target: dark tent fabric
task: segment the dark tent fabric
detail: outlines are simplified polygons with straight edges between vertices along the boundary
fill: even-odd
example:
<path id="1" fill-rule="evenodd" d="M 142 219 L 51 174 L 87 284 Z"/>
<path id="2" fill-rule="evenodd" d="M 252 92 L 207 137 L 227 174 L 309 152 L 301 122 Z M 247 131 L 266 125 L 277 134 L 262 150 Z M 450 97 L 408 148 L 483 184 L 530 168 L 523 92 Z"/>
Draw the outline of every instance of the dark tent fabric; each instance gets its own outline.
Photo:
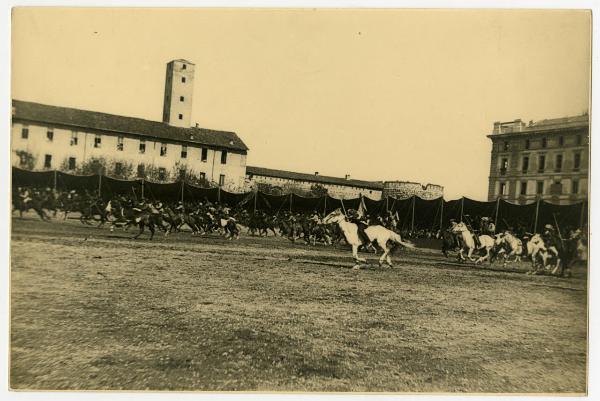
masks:
<path id="1" fill-rule="evenodd" d="M 341 209 L 341 205 L 339 200 L 328 195 L 324 197 L 323 198 L 323 204 L 322 206 L 325 211 L 324 215 L 326 215 L 332 212 L 337 209 Z"/>
<path id="2" fill-rule="evenodd" d="M 411 228 L 412 220 L 412 208 L 413 202 L 412 198 L 401 199 L 393 199 L 391 202 L 390 209 L 392 213 L 397 214 L 399 221 L 398 227 L 404 230 L 408 230 Z"/>
<path id="3" fill-rule="evenodd" d="M 13 187 L 27 187 L 46 188 L 44 187 L 54 188 L 55 171 L 34 172 L 13 167 L 12 172 L 12 183 Z"/>
<path id="4" fill-rule="evenodd" d="M 486 217 L 490 218 L 494 221 L 497 203 L 496 201 L 488 202 L 483 202 L 470 199 L 465 197 L 463 207 L 463 220 L 467 216 L 473 221 L 478 221 L 482 217 Z"/>
<path id="5" fill-rule="evenodd" d="M 518 233 L 525 232 L 529 232 L 533 233 L 535 229 L 534 224 L 535 220 L 536 206 L 536 202 L 525 205 L 516 205 L 500 199 L 498 207 L 497 231 L 500 231 L 510 229 Z"/>
<path id="6" fill-rule="evenodd" d="M 273 214 L 277 214 L 281 213 L 290 209 L 290 201 L 291 195 L 272 195 L 261 193 L 257 193 L 256 209 L 265 211 Z"/>
<path id="7" fill-rule="evenodd" d="M 124 195 L 133 197 L 134 199 L 138 199 L 142 197 L 142 180 L 121 180 L 103 176 L 100 188 L 101 188 L 101 197 L 106 201 L 111 199 L 116 196 Z"/>
<path id="8" fill-rule="evenodd" d="M 537 229 L 539 233 L 547 223 L 554 227 L 558 224 L 561 230 L 563 236 L 567 235 L 569 230 L 580 227 L 581 221 L 581 213 L 588 209 L 584 203 L 580 203 L 569 205 L 557 205 L 544 201 L 540 201 Z"/>
<path id="9" fill-rule="evenodd" d="M 311 213 L 315 211 L 319 212 L 322 211 L 323 206 L 323 202 L 322 198 L 316 197 L 304 197 L 296 194 L 292 194 L 291 200 L 292 204 L 292 211 L 296 212 Z"/>
<path id="10" fill-rule="evenodd" d="M 367 197 L 363 197 L 365 206 L 367 210 L 369 215 L 373 217 L 376 216 L 384 216 L 386 213 L 386 201 L 385 199 L 377 201 L 371 199 Z"/>
<path id="11" fill-rule="evenodd" d="M 424 229 L 431 230 L 438 229 L 440 225 L 441 198 L 432 200 L 425 200 L 415 196 L 414 201 L 414 229 Z"/>
<path id="12" fill-rule="evenodd" d="M 205 203 L 207 201 L 213 202 L 217 202 L 218 198 L 218 188 L 205 188 L 199 187 L 192 185 L 186 183 L 183 190 L 183 194 L 184 202 L 196 203 L 199 202 Z"/>
<path id="13" fill-rule="evenodd" d="M 450 227 L 450 220 L 453 219 L 458 222 L 461 221 L 461 209 L 462 199 L 456 199 L 458 200 L 444 201 L 443 212 L 442 210 L 443 216 L 443 227 Z"/>
<path id="14" fill-rule="evenodd" d="M 145 181 L 144 184 L 144 191 L 146 199 L 153 200 L 159 200 L 163 202 L 176 202 L 181 200 L 182 188 L 182 182 L 168 183 L 163 184 L 161 183 L 156 183 Z"/>
<path id="15" fill-rule="evenodd" d="M 222 190 L 217 194 L 221 203 L 226 204 L 231 207 L 237 207 L 241 205 L 239 204 L 246 199 L 253 196 L 253 192 L 243 193 L 232 193 Z M 249 203 L 252 204 L 252 202 Z"/>
<path id="16" fill-rule="evenodd" d="M 64 190 L 68 191 L 73 190 L 83 191 L 86 190 L 92 193 L 97 193 L 100 187 L 101 181 L 107 177 L 102 177 L 98 175 L 81 176 L 66 174 L 67 173 L 57 172 L 57 190 Z"/>

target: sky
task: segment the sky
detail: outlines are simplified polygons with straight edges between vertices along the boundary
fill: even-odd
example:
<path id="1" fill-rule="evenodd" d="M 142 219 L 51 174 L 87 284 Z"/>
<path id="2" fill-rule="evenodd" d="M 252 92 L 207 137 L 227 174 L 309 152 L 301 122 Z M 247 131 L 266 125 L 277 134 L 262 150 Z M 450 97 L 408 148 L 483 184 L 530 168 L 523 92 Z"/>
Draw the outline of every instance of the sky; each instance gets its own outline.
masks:
<path id="1" fill-rule="evenodd" d="M 196 64 L 192 120 L 205 128 L 235 131 L 249 147 L 248 165 L 338 176 L 369 180 L 402 180 L 443 185 L 446 199 L 466 197 L 486 201 L 491 147 L 488 136 L 495 121 L 532 120 L 582 114 L 589 108 L 591 15 L 586 11 L 518 10 L 372 10 L 308 9 L 304 10 L 212 9 L 116 9 L 14 8 L 12 25 L 12 98 L 161 121 L 166 62 L 182 57 Z"/>

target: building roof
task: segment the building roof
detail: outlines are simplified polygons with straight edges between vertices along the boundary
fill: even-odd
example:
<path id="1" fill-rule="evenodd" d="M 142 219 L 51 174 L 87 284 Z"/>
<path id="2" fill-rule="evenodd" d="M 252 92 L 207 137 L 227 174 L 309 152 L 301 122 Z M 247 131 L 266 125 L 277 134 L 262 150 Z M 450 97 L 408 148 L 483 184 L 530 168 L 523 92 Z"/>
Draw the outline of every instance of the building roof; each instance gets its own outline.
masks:
<path id="1" fill-rule="evenodd" d="M 377 190 L 382 190 L 384 185 L 380 182 L 376 182 L 335 177 L 312 174 L 302 173 L 251 166 L 246 166 L 246 174 L 251 175 L 266 176 L 276 178 L 281 178 L 299 181 L 306 181 L 323 184 L 349 186 Z"/>
<path id="2" fill-rule="evenodd" d="M 531 121 L 526 125 L 521 119 L 505 122 L 498 122 L 494 123 L 494 132 L 487 137 L 495 137 L 501 135 L 508 135 L 531 134 L 540 132 L 557 131 L 567 129 L 574 129 L 589 128 L 589 117 L 587 113 L 582 115 L 557 118 L 540 120 L 535 122 Z"/>
<path id="3" fill-rule="evenodd" d="M 137 118 L 71 108 L 54 106 L 18 100 L 12 100 L 13 119 L 42 123 L 50 125 L 57 125 L 135 135 L 161 140 L 177 142 L 185 142 L 242 152 L 246 152 L 248 148 L 235 132 L 221 131 L 195 127 L 187 128 L 176 127 L 165 123 Z"/>

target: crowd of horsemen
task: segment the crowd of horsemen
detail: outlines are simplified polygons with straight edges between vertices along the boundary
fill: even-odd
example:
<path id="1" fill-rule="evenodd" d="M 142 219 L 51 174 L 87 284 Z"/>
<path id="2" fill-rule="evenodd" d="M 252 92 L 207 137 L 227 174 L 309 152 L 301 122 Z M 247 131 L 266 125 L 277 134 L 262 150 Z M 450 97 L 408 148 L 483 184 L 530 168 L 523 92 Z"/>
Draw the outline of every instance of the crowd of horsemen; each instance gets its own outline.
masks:
<path id="1" fill-rule="evenodd" d="M 241 226 L 246 227 L 248 234 L 257 236 L 280 235 L 293 242 L 300 241 L 314 245 L 318 243 L 332 245 L 344 240 L 344 235 L 336 224 L 324 224 L 323 215 L 317 211 L 305 212 L 284 210 L 270 213 L 260 210 L 250 212 L 243 207 L 231 207 L 225 203 L 212 202 L 207 199 L 191 202 L 178 201 L 166 203 L 134 196 L 116 195 L 107 201 L 96 193 L 85 190 L 58 191 L 50 188 L 37 188 L 19 187 L 13 190 L 13 211 L 18 211 L 20 215 L 29 210 L 34 210 L 43 221 L 50 220 L 50 212 L 55 219 L 58 212 L 63 212 L 63 219 L 67 219 L 69 213 L 78 213 L 80 222 L 89 225 L 97 221 L 99 226 L 109 225 L 111 231 L 118 227 L 136 227 L 140 230 L 133 238 L 137 238 L 148 228 L 151 240 L 157 228 L 166 236 L 187 227 L 195 237 L 217 232 L 229 239 L 239 239 Z M 491 262 L 502 255 L 505 264 L 511 255 L 517 262 L 523 257 L 530 257 L 532 269 L 528 273 L 570 276 L 570 265 L 575 261 L 585 258 L 587 242 L 586 229 L 564 229 L 565 237 L 558 226 L 546 224 L 540 234 L 529 233 L 522 225 L 499 232 L 491 218 L 484 216 L 471 218 L 467 214 L 462 221 L 449 220 L 449 226 L 442 229 L 425 229 L 409 230 L 401 226 L 398 214 L 387 211 L 371 216 L 352 209 L 344 210 L 348 221 L 356 224 L 359 238 L 363 242 L 362 251 L 376 250 L 364 230 L 370 225 L 381 225 L 409 239 L 424 238 L 442 239 L 442 252 L 448 257 L 448 251 L 459 251 L 459 258 L 463 258 L 462 250 L 468 247 L 471 237 L 475 253 L 479 254 L 485 251 L 486 255 L 477 259 Z"/>

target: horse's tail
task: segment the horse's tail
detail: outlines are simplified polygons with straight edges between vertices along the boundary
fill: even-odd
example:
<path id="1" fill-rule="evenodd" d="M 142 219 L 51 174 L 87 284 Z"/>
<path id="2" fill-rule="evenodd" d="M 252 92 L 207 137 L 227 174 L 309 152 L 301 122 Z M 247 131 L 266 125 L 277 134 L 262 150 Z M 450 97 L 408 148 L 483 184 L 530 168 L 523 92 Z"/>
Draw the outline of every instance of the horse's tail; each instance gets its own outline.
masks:
<path id="1" fill-rule="evenodd" d="M 408 248 L 416 248 L 415 244 L 409 241 L 403 241 L 400 236 L 400 235 L 394 232 L 392 233 L 391 239 L 396 243 Z"/>

